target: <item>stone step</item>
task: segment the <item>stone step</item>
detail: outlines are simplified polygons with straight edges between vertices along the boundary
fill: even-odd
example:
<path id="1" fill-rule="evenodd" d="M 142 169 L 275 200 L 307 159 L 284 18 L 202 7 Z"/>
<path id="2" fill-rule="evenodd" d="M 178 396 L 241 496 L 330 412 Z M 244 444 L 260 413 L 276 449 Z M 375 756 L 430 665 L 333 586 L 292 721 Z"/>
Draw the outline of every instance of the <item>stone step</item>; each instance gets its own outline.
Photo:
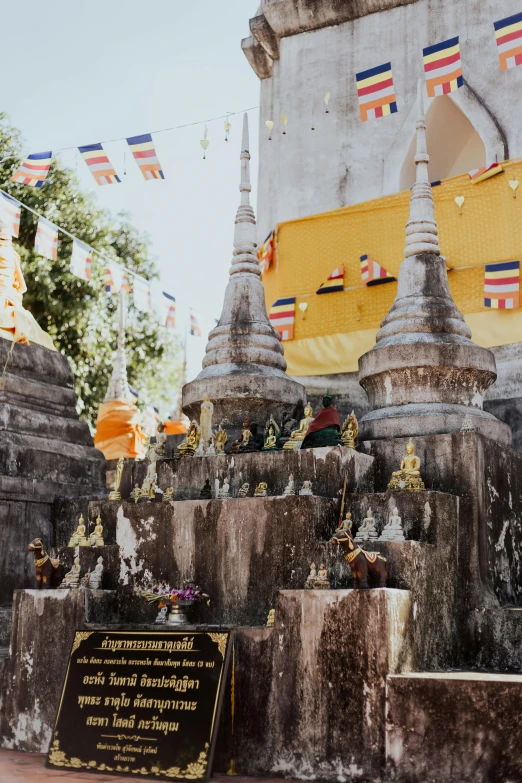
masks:
<path id="1" fill-rule="evenodd" d="M 386 727 L 386 745 L 387 779 L 412 783 L 476 783 L 480 781 L 518 781 L 522 779 L 522 758 L 520 751 L 522 740 L 522 723 L 519 716 L 522 710 L 522 675 L 490 673 L 471 671 L 453 671 L 449 672 L 422 672 L 407 674 L 389 674 L 386 679 L 387 720 Z"/>
<path id="2" fill-rule="evenodd" d="M 0 648 L 9 645 L 11 633 L 12 619 L 12 608 L 10 607 L 0 607 Z"/>

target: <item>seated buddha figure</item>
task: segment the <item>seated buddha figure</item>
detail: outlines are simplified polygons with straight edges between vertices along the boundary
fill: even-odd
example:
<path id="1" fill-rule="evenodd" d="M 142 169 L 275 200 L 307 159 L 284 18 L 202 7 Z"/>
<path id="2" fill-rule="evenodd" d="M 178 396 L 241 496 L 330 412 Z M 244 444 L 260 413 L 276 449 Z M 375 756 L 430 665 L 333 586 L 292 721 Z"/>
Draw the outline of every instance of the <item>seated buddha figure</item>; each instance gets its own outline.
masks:
<path id="1" fill-rule="evenodd" d="M 304 410 L 304 416 L 301 420 L 297 429 L 292 432 L 289 439 L 284 443 L 283 448 L 285 450 L 293 450 L 297 448 L 300 448 L 310 427 L 314 420 L 313 415 L 313 409 L 308 401 Z"/>
<path id="2" fill-rule="evenodd" d="M 103 531 L 102 521 L 100 516 L 98 515 L 93 533 L 92 532 L 89 538 L 89 542 L 91 546 L 104 546 Z"/>
<path id="3" fill-rule="evenodd" d="M 199 444 L 200 438 L 200 433 L 199 428 L 196 422 L 192 421 L 186 436 L 182 442 L 177 448 L 175 456 L 176 458 L 189 457 L 193 457 Z"/>
<path id="4" fill-rule="evenodd" d="M 400 470 L 392 473 L 392 477 L 388 487 L 389 490 L 404 490 L 420 491 L 425 489 L 420 472 L 420 459 L 415 453 L 415 446 L 411 438 L 406 446 L 406 453 L 401 462 Z"/>
<path id="5" fill-rule="evenodd" d="M 269 451 L 277 449 L 280 433 L 280 429 L 275 421 L 272 414 L 266 424 L 265 429 L 264 444 L 261 451 Z"/>
<path id="6" fill-rule="evenodd" d="M 232 443 L 229 453 L 234 454 L 239 453 L 241 449 L 247 448 L 249 444 L 252 437 L 252 433 L 250 428 L 251 424 L 250 419 L 246 419 L 243 423 L 243 428 L 238 439 Z"/>
<path id="7" fill-rule="evenodd" d="M 323 398 L 323 408 L 319 411 L 307 430 L 306 436 L 303 441 L 301 448 L 303 449 L 327 446 L 335 446 L 341 444 L 340 433 L 341 429 L 339 416 L 336 408 L 332 406 L 332 399 L 328 391 Z"/>
<path id="8" fill-rule="evenodd" d="M 86 536 L 86 527 L 84 522 L 83 513 L 80 517 L 76 531 L 74 532 L 69 541 L 68 546 L 85 546 L 89 545 L 89 541 Z"/>

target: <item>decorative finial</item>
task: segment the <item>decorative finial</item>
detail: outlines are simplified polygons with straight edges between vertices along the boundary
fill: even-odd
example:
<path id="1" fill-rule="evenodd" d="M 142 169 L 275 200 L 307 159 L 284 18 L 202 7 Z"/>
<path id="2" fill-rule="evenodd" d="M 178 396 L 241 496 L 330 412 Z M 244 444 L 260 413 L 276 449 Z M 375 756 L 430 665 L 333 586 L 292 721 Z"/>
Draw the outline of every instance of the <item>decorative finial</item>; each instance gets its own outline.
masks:
<path id="1" fill-rule="evenodd" d="M 418 119 L 416 125 L 416 153 L 415 157 L 416 171 L 416 181 L 411 190 L 410 209 L 410 216 L 406 228 L 406 236 L 405 257 L 426 254 L 440 255 L 440 249 L 438 243 L 438 230 L 434 215 L 434 203 L 428 173 L 429 156 L 427 152 L 426 137 L 426 124 L 424 114 L 422 81 L 419 79 L 417 96 L 418 104 Z"/>
<path id="2" fill-rule="evenodd" d="M 126 294 L 122 286 L 120 290 L 119 311 L 119 322 L 117 348 L 113 355 L 113 369 L 104 402 L 109 402 L 115 400 L 121 400 L 129 402 L 133 400 L 132 396 L 129 390 L 127 375 L 125 345 L 126 303 Z"/>
<path id="3" fill-rule="evenodd" d="M 234 249 L 232 265 L 229 271 L 231 277 L 237 275 L 254 274 L 258 276 L 261 274 L 256 253 L 255 215 L 250 203 L 249 196 L 251 189 L 249 163 L 250 159 L 249 143 L 248 116 L 245 112 L 243 120 L 242 142 L 240 158 L 241 164 L 241 176 L 240 185 L 241 201 L 236 216 L 235 222 Z"/>

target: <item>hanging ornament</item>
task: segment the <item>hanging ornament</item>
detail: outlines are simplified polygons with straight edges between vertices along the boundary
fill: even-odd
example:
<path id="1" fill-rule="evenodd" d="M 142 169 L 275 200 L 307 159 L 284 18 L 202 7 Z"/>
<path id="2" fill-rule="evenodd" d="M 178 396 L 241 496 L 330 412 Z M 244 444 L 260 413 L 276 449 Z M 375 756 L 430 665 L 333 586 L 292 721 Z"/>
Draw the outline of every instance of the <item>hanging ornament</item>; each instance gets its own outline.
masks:
<path id="1" fill-rule="evenodd" d="M 274 125 L 274 122 L 271 120 L 267 120 L 265 123 L 266 126 L 269 132 L 268 140 L 271 140 L 271 133 L 273 129 Z"/>
<path id="2" fill-rule="evenodd" d="M 331 92 L 327 91 L 324 96 L 324 101 L 326 106 L 325 113 L 329 113 L 329 105 L 330 93 Z"/>
<path id="3" fill-rule="evenodd" d="M 519 185 L 519 181 L 517 180 L 510 180 L 509 183 L 508 183 L 513 192 L 513 198 L 516 198 L 516 191 Z"/>
<path id="4" fill-rule="evenodd" d="M 302 314 L 302 319 L 306 318 L 305 317 L 305 313 L 308 307 L 308 303 L 306 302 L 300 302 L 298 306 Z"/>
<path id="5" fill-rule="evenodd" d="M 455 197 L 455 202 L 459 208 L 459 214 L 462 214 L 462 207 L 465 201 L 465 197 L 463 196 L 459 196 Z"/>
<path id="6" fill-rule="evenodd" d="M 225 136 L 225 141 L 228 142 L 230 130 L 231 128 L 231 124 L 229 121 L 228 116 L 227 118 L 224 122 Z"/>
<path id="7" fill-rule="evenodd" d="M 204 134 L 204 138 L 200 141 L 200 144 L 204 152 L 203 157 L 203 159 L 206 159 L 206 151 L 208 148 L 209 144 L 209 140 L 207 139 L 208 131 L 207 126 L 205 126 Z"/>
<path id="8" fill-rule="evenodd" d="M 314 131 L 315 129 L 315 124 L 314 119 L 315 109 L 316 108 L 312 107 L 312 123 L 311 130 Z"/>
<path id="9" fill-rule="evenodd" d="M 288 117 L 286 114 L 282 114 L 281 117 L 283 124 L 283 128 L 282 135 L 285 135 L 286 133 L 286 126 L 288 122 Z"/>
<path id="10" fill-rule="evenodd" d="M 123 176 L 125 176 L 127 175 L 126 166 L 126 153 L 124 150 L 123 157 Z"/>

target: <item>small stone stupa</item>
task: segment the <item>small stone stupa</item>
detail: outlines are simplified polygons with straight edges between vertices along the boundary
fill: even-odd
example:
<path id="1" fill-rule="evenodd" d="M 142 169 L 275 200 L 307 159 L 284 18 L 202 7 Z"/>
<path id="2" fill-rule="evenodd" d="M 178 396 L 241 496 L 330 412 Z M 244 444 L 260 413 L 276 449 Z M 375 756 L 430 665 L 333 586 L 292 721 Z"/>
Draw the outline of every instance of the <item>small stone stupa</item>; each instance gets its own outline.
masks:
<path id="1" fill-rule="evenodd" d="M 249 162 L 248 117 L 244 114 L 241 154 L 241 204 L 236 215 L 233 258 L 221 316 L 218 325 L 210 332 L 202 372 L 183 389 L 183 411 L 191 419 L 199 417 L 200 407 L 207 392 L 215 406 L 214 417 L 226 426 L 238 427 L 247 418 L 263 422 L 272 414 L 280 421 L 285 413 L 291 414 L 298 403 L 306 401 L 304 387 L 286 375 L 286 364 L 280 339 L 268 320 L 260 269 L 256 254 L 254 213 L 249 201 L 250 189 Z"/>
<path id="2" fill-rule="evenodd" d="M 144 457 L 146 438 L 140 427 L 140 413 L 129 390 L 127 375 L 125 344 L 125 331 L 126 311 L 125 292 L 121 289 L 119 305 L 119 323 L 117 348 L 113 356 L 113 368 L 108 388 L 103 403 L 99 406 L 94 444 L 104 455 L 107 460 L 117 459 L 121 456 L 131 459 Z"/>
<path id="3" fill-rule="evenodd" d="M 507 426 L 482 409 L 484 394 L 497 377 L 493 352 L 472 343 L 470 330 L 456 306 L 449 290 L 445 261 L 440 255 L 432 192 L 428 174 L 428 156 L 426 146 L 426 126 L 422 102 L 422 88 L 419 84 L 419 118 L 416 125 L 416 181 L 411 191 L 410 216 L 406 229 L 405 259 L 400 268 L 396 297 L 377 334 L 375 346 L 359 359 L 359 380 L 369 397 L 370 411 L 360 422 L 362 439 L 373 439 L 455 432 L 460 431 L 464 415 L 470 415 L 476 431 L 502 444 L 511 444 L 511 432 Z"/>

